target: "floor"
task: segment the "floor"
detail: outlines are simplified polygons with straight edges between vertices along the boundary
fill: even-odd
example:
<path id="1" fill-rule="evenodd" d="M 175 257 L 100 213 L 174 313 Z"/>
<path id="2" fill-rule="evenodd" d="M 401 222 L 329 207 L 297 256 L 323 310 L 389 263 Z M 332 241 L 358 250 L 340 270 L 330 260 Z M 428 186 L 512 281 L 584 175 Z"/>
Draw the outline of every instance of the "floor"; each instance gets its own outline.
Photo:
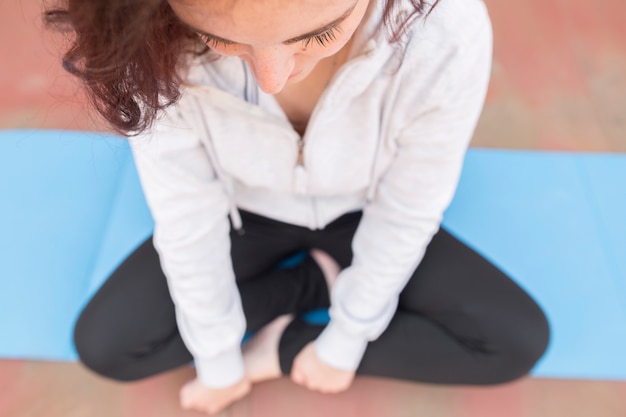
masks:
<path id="1" fill-rule="evenodd" d="M 541 150 L 626 152 L 626 3 L 622 0 L 598 0 L 591 2 L 564 0 L 486 0 L 493 19 L 496 43 L 492 82 L 486 106 L 472 146 Z M 626 415 L 626 382 L 528 379 L 496 388 L 441 387 L 360 378 L 348 392 L 333 396 L 324 396 L 308 392 L 284 380 L 257 385 L 251 395 L 224 412 L 222 416 L 263 417 L 374 416 L 399 417 L 427 416 L 458 417 L 621 417 Z M 4 36 L 0 36 L 0 129 L 24 128 L 105 129 L 96 117 L 88 111 L 75 83 L 59 66 L 59 47 L 64 41 L 63 36 L 43 31 L 40 16 L 41 0 L 0 1 L 0 27 Z M 0 417 L 162 417 L 194 416 L 198 414 L 181 412 L 177 405 L 177 391 L 184 382 L 193 376 L 193 370 L 183 369 L 131 385 L 112 383 L 91 375 L 77 364 L 0 360 Z"/>
<path id="2" fill-rule="evenodd" d="M 283 380 L 261 384 L 255 387 L 249 396 L 222 413 L 220 417 L 318 417 L 325 416 L 358 417 L 407 417 L 426 416 L 448 417 L 623 417 L 626 413 L 626 382 L 615 382 L 533 379 L 529 378 L 497 388 L 441 387 L 362 378 L 358 380 L 349 391 L 336 395 L 315 394 Z M 180 386 L 194 375 L 190 369 L 183 369 L 129 385 L 113 383 L 91 375 L 75 364 L 45 363 L 14 361 L 0 361 L 0 417 L 190 417 L 202 414 L 180 411 L 177 402 L 177 392 Z"/>

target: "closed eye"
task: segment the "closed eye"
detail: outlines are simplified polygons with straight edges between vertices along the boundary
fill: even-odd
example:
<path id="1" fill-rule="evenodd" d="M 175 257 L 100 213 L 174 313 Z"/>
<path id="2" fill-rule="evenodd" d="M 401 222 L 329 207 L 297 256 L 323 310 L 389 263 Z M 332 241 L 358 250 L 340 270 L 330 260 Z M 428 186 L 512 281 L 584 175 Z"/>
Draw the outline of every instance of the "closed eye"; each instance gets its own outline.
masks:
<path id="1" fill-rule="evenodd" d="M 324 32 L 308 38 L 302 40 L 304 48 L 308 48 L 310 46 L 311 42 L 315 42 L 319 45 L 323 47 L 335 41 L 338 33 L 342 33 L 340 27 L 336 26 L 336 27 L 331 28 Z"/>
<path id="2" fill-rule="evenodd" d="M 323 47 L 336 40 L 337 33 L 341 33 L 340 24 L 349 17 L 356 7 L 359 2 L 355 0 L 353 5 L 341 16 L 328 24 L 319 29 L 293 38 L 281 43 L 288 45 L 302 41 L 305 48 L 309 46 L 312 42 L 316 42 L 318 45 Z M 237 43 L 202 31 L 181 20 L 180 22 L 190 30 L 196 33 L 202 41 L 210 47 L 223 47 L 237 45 Z"/>
<path id="3" fill-rule="evenodd" d="M 208 46 L 211 48 L 227 47 L 236 44 L 233 42 L 214 37 L 204 33 L 201 33 L 197 32 L 197 36 Z"/>
<path id="4" fill-rule="evenodd" d="M 322 47 L 326 46 L 336 40 L 338 34 L 341 33 L 341 28 L 337 26 L 332 28 L 331 28 L 324 32 L 301 40 L 304 48 L 308 48 L 313 41 Z M 228 41 L 223 39 L 211 36 L 209 34 L 197 32 L 197 36 L 209 47 L 214 48 L 225 47 L 235 45 L 235 42 Z"/>

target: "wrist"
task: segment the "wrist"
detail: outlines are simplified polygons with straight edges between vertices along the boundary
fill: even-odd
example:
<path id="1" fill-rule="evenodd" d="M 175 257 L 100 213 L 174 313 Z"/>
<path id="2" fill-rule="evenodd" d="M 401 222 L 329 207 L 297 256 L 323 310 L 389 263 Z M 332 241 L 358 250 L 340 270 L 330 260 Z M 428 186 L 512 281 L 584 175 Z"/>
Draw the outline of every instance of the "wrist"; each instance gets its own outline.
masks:
<path id="1" fill-rule="evenodd" d="M 211 358 L 196 358 L 195 363 L 198 380 L 205 386 L 211 388 L 224 388 L 234 385 L 244 379 L 245 374 L 243 360 L 241 350 L 238 345 L 236 348 L 223 352 Z"/>
<path id="2" fill-rule="evenodd" d="M 365 352 L 368 343 L 367 339 L 348 333 L 332 320 L 314 342 L 316 352 L 320 360 L 326 364 L 338 369 L 350 371 L 355 371 L 358 367 Z"/>

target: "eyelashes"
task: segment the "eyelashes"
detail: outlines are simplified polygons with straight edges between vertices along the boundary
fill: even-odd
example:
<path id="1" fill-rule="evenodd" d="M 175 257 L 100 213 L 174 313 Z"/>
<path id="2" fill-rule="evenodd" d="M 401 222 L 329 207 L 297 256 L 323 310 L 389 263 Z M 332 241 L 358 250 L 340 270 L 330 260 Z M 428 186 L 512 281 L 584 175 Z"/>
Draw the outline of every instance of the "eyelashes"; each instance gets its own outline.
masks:
<path id="1" fill-rule="evenodd" d="M 211 48 L 228 47 L 226 46 L 234 45 L 234 43 L 232 42 L 228 42 L 224 40 L 216 38 L 213 37 L 206 34 L 201 33 L 197 33 L 197 35 L 203 43 L 204 43 Z"/>
<path id="2" fill-rule="evenodd" d="M 322 47 L 324 47 L 336 40 L 337 35 L 341 33 L 341 29 L 338 27 L 333 27 L 322 33 L 306 38 L 300 40 L 304 48 L 308 48 L 313 42 Z M 201 41 L 211 48 L 218 49 L 221 47 L 226 47 L 236 45 L 236 43 L 213 37 L 207 34 L 201 33 L 197 33 L 197 35 Z"/>
<path id="3" fill-rule="evenodd" d="M 318 45 L 323 47 L 335 41 L 338 33 L 341 33 L 341 29 L 338 27 L 333 27 L 322 33 L 302 40 L 304 48 L 308 48 L 312 42 L 316 42 Z"/>

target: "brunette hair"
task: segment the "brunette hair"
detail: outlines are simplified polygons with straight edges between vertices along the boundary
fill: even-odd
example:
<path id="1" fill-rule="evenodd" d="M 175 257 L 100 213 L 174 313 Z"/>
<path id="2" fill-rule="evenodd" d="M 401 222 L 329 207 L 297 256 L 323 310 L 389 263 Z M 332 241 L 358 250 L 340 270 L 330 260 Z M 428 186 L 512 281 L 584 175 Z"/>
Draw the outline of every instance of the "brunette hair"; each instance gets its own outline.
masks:
<path id="1" fill-rule="evenodd" d="M 95 108 L 113 128 L 123 134 L 138 134 L 150 127 L 160 111 L 173 104 L 180 98 L 180 88 L 182 83 L 181 70 L 189 54 L 202 55 L 211 50 L 200 42 L 197 34 L 180 21 L 166 0 L 56 0 L 57 6 L 47 8 L 44 12 L 44 21 L 47 27 L 54 28 L 71 34 L 70 46 L 63 56 L 63 67 L 81 80 Z M 411 0 L 413 11 L 399 21 L 394 20 L 393 13 L 398 0 L 386 0 L 383 17 L 384 24 L 390 30 L 390 41 L 398 43 L 411 20 L 422 15 L 428 15 L 440 0 L 430 4 L 425 0 Z"/>

